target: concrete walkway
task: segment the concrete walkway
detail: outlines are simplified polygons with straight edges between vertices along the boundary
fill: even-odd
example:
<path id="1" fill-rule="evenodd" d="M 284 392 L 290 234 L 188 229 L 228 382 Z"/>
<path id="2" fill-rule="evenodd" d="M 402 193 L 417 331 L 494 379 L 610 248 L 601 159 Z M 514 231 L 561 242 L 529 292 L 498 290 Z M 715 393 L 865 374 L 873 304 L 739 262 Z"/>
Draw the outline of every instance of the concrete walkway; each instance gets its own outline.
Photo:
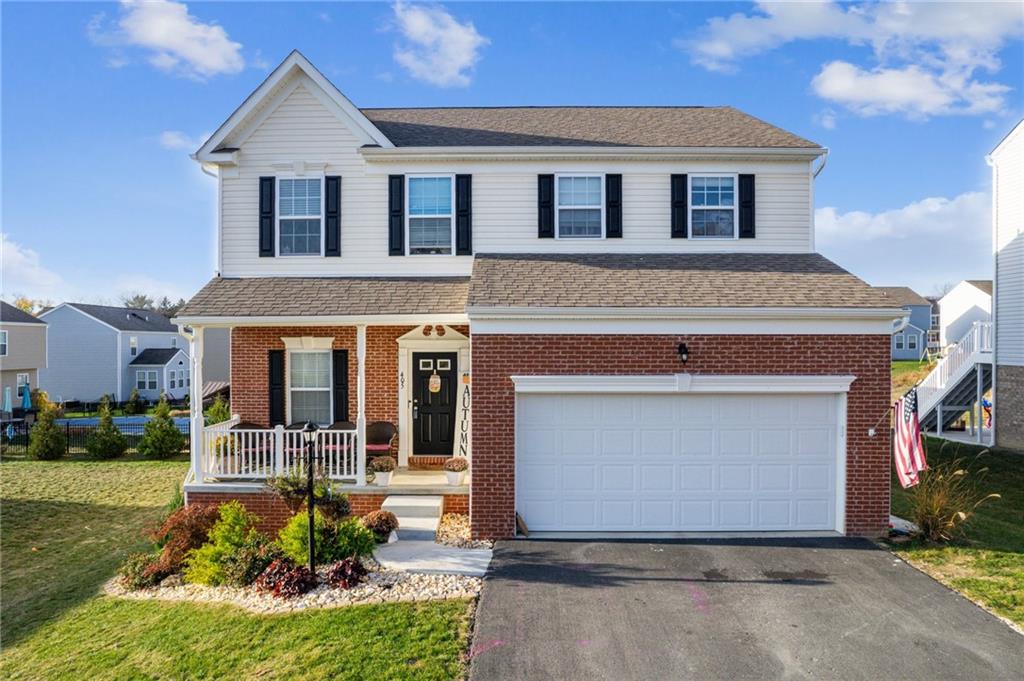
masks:
<path id="1" fill-rule="evenodd" d="M 379 546 L 375 552 L 374 557 L 385 568 L 423 574 L 454 574 L 478 577 L 484 577 L 492 557 L 492 549 L 469 549 L 452 547 L 439 544 L 432 540 L 415 539 L 401 540 Z"/>

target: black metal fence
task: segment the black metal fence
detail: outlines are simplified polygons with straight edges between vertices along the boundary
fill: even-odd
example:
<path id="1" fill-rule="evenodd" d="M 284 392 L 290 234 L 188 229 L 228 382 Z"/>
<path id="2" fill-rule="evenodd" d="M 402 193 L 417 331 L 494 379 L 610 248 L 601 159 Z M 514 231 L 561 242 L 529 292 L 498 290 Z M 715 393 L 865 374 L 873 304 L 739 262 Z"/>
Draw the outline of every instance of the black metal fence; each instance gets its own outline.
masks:
<path id="1" fill-rule="evenodd" d="M 0 455 L 22 455 L 27 453 L 30 433 L 32 427 L 24 422 L 14 422 L 0 428 Z M 78 423 L 68 421 L 57 425 L 64 431 L 66 443 L 65 455 L 85 454 L 86 450 L 86 443 L 90 434 L 98 428 L 98 423 Z M 144 431 L 145 422 L 117 423 L 118 428 L 125 437 L 128 444 L 127 453 L 135 453 Z M 186 453 L 189 449 L 190 425 L 188 421 L 176 422 L 175 426 L 186 435 L 186 444 L 182 451 Z"/>

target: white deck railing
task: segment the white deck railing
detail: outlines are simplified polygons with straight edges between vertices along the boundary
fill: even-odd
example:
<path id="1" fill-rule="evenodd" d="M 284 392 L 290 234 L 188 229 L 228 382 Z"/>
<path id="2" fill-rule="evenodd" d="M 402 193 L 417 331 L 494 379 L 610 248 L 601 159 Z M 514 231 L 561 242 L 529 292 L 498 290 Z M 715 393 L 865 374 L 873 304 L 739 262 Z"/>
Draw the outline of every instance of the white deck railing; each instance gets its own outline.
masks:
<path id="1" fill-rule="evenodd" d="M 971 328 L 957 344 L 942 358 L 928 375 L 918 386 L 919 407 L 923 410 L 929 409 L 951 383 L 959 379 L 966 368 L 977 361 L 976 353 L 993 352 L 993 326 L 991 322 L 974 322 Z"/>
<path id="2" fill-rule="evenodd" d="M 202 438 L 203 450 L 201 478 L 262 480 L 275 475 L 303 473 L 306 455 L 302 432 L 298 430 L 287 430 L 280 426 L 270 429 L 237 428 L 240 420 L 236 416 L 231 420 L 203 428 Z M 318 463 L 323 467 L 325 475 L 331 479 L 360 481 L 360 469 L 356 433 L 356 429 L 346 430 L 323 429 L 318 431 L 315 449 Z"/>

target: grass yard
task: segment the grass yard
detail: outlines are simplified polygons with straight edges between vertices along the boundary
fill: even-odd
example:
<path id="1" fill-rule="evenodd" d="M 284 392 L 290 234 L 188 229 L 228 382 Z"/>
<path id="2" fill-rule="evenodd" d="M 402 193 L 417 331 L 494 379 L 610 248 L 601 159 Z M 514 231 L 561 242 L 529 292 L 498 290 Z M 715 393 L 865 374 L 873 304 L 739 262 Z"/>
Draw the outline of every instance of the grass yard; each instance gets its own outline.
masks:
<path id="1" fill-rule="evenodd" d="M 980 507 L 967 527 L 965 540 L 949 545 L 930 545 L 914 542 L 893 547 L 896 553 L 943 583 L 1020 625 L 1024 625 L 1024 453 L 994 449 L 976 461 L 972 458 L 984 448 L 973 445 L 950 443 L 942 448 L 943 441 L 927 437 L 928 461 L 933 464 L 959 457 L 965 458 L 969 463 L 968 470 L 989 467 L 980 488 L 985 493 L 995 492 L 1002 495 L 1001 499 L 987 502 Z M 909 519 L 909 500 L 913 490 L 903 490 L 893 475 L 892 488 L 892 508 L 895 515 Z"/>
<path id="2" fill-rule="evenodd" d="M 319 678 L 456 679 L 465 673 L 462 658 L 469 637 L 469 601 L 364 606 L 289 615 L 259 616 L 228 606 L 129 601 L 97 595 L 101 584 L 111 577 L 126 554 L 145 546 L 140 532 L 163 517 L 164 508 L 188 468 L 184 461 L 41 462 L 6 459 L 0 465 L 0 590 L 3 604 L 0 645 L 0 678 L 8 679 Z"/>
<path id="3" fill-rule="evenodd" d="M 895 402 L 917 383 L 928 375 L 936 363 L 927 361 L 895 360 L 892 363 L 892 401 Z"/>

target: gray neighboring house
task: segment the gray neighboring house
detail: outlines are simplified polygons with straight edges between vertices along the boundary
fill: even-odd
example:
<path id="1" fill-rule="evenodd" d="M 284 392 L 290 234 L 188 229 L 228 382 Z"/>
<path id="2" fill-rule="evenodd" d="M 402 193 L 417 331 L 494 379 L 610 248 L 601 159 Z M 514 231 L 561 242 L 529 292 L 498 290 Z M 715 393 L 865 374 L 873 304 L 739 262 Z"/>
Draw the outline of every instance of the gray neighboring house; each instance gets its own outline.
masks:
<path id="1" fill-rule="evenodd" d="M 152 310 L 79 303 L 62 303 L 40 315 L 49 327 L 49 359 L 47 367 L 40 374 L 40 385 L 54 401 L 92 401 L 111 393 L 117 401 L 125 401 L 133 388 L 144 383 L 139 392 L 145 399 L 156 399 L 165 391 L 176 400 L 187 395 L 188 343 L 166 316 Z M 150 364 L 163 357 L 164 365 L 135 365 L 140 357 Z M 145 354 L 152 349 L 165 350 L 158 354 Z M 179 370 L 184 374 L 179 381 Z"/>
<path id="2" fill-rule="evenodd" d="M 893 307 L 899 307 L 910 312 L 909 322 L 904 329 L 892 335 L 891 346 L 892 360 L 920 360 L 927 353 L 929 332 L 932 326 L 932 303 L 909 288 L 910 287 L 875 287 L 893 302 Z"/>
<path id="3" fill-rule="evenodd" d="M 20 407 L 22 394 L 26 386 L 31 390 L 38 386 L 39 371 L 47 366 L 47 325 L 44 321 L 5 302 L 0 301 L 0 401 L 6 388 L 11 388 L 12 407 Z"/>

